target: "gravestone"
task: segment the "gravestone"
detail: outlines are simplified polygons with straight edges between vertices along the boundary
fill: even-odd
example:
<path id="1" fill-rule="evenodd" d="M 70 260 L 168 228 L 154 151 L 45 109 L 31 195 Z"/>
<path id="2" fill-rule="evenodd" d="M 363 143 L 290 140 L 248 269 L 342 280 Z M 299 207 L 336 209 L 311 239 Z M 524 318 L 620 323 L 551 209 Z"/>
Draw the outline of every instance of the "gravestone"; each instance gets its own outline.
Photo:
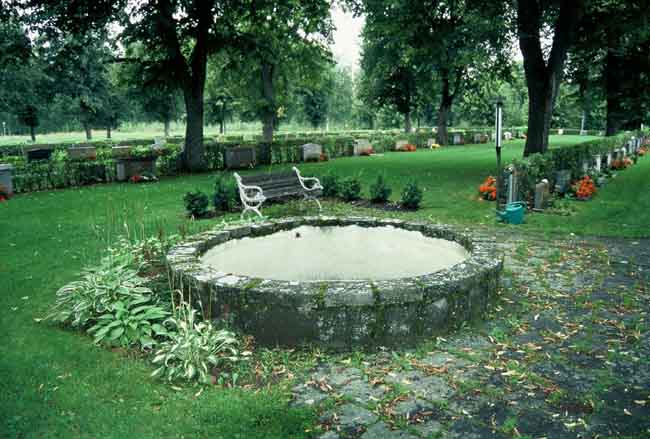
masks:
<path id="1" fill-rule="evenodd" d="M 355 141 L 355 144 L 353 148 L 353 154 L 354 156 L 358 156 L 369 148 L 371 147 L 371 145 L 368 139 L 364 138 Z"/>
<path id="2" fill-rule="evenodd" d="M 254 167 L 256 162 L 256 152 L 254 147 L 234 147 L 225 149 L 225 166 L 229 169 L 237 169 L 249 167 Z"/>
<path id="3" fill-rule="evenodd" d="M 558 135 L 564 135 L 564 129 L 558 129 Z"/>
<path id="4" fill-rule="evenodd" d="M 586 136 L 588 134 L 586 130 L 581 130 L 580 132 L 580 136 Z"/>
<path id="5" fill-rule="evenodd" d="M 428 139 L 427 140 L 427 147 L 430 148 L 434 145 L 437 145 L 437 143 L 435 139 L 430 139 L 432 138 Z"/>
<path id="6" fill-rule="evenodd" d="M 115 146 L 111 148 L 111 154 L 113 158 L 118 159 L 122 158 L 126 158 L 130 156 L 131 148 L 130 146 Z"/>
<path id="7" fill-rule="evenodd" d="M 96 148 L 91 146 L 87 146 L 85 147 L 71 147 L 67 149 L 69 159 L 74 160 L 95 160 L 97 153 Z"/>
<path id="8" fill-rule="evenodd" d="M 555 181 L 555 191 L 561 194 L 565 193 L 569 190 L 571 181 L 571 170 L 561 170 L 556 172 Z"/>
<path id="9" fill-rule="evenodd" d="M 399 150 L 404 147 L 408 144 L 409 144 L 409 142 L 405 140 L 398 140 L 395 145 L 395 149 L 398 150 Z"/>
<path id="10" fill-rule="evenodd" d="M 599 154 L 597 154 L 593 156 L 594 163 L 594 167 L 597 172 L 601 172 L 602 164 L 602 156 Z"/>
<path id="11" fill-rule="evenodd" d="M 0 185 L 7 191 L 9 195 L 13 195 L 13 185 L 12 174 L 14 167 L 10 164 L 0 164 Z"/>
<path id="12" fill-rule="evenodd" d="M 464 140 L 463 135 L 462 133 L 453 133 L 452 138 L 452 144 L 455 145 L 460 145 L 464 144 Z"/>
<path id="13" fill-rule="evenodd" d="M 512 140 L 512 133 L 510 132 L 504 132 L 503 135 L 504 140 L 508 141 Z"/>
<path id="14" fill-rule="evenodd" d="M 536 184 L 535 188 L 534 207 L 535 210 L 543 210 L 547 206 L 550 195 L 550 185 L 547 179 L 543 179 L 540 183 Z"/>
<path id="15" fill-rule="evenodd" d="M 590 161 L 586 159 L 583 159 L 581 168 L 582 172 L 584 175 L 588 174 L 590 166 Z"/>
<path id="16" fill-rule="evenodd" d="M 611 168 L 612 160 L 613 162 L 613 155 L 611 151 L 607 153 L 606 164 L 606 165 L 608 169 Z"/>
<path id="17" fill-rule="evenodd" d="M 621 156 L 619 157 L 624 158 L 625 158 L 627 153 L 626 149 L 627 148 L 623 147 L 619 149 Z"/>
<path id="18" fill-rule="evenodd" d="M 25 153 L 27 161 L 30 162 L 42 160 L 49 160 L 54 151 L 53 147 L 41 147 L 35 148 L 25 150 Z"/>
<path id="19" fill-rule="evenodd" d="M 322 146 L 318 144 L 310 143 L 309 144 L 305 144 L 301 146 L 302 156 L 302 161 L 319 161 L 323 151 Z"/>

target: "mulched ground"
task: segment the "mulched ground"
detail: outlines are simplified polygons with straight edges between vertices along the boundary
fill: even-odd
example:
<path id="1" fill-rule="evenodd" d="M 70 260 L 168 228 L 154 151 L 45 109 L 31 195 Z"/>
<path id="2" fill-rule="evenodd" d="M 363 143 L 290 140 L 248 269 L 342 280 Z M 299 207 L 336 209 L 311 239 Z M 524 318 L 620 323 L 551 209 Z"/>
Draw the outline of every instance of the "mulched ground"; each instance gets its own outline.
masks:
<path id="1" fill-rule="evenodd" d="M 292 404 L 315 406 L 321 414 L 316 436 L 324 439 L 351 438 L 550 438 L 650 438 L 650 240 L 584 240 L 552 242 L 524 237 L 501 236 L 497 238 L 504 255 L 506 271 L 500 296 L 492 307 L 484 325 L 478 328 L 470 328 L 409 351 L 343 355 L 327 361 L 297 381 Z"/>

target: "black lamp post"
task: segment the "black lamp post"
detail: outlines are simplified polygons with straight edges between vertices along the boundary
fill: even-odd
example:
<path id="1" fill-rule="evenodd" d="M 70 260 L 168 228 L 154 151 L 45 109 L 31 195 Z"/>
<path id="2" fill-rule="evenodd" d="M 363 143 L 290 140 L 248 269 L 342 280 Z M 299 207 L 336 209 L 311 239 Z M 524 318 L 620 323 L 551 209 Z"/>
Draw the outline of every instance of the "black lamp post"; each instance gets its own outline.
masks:
<path id="1" fill-rule="evenodd" d="M 496 147 L 497 166 L 496 185 L 496 208 L 498 212 L 500 209 L 500 197 L 502 178 L 501 152 L 502 142 L 502 119 L 503 101 L 501 97 L 498 97 L 496 101 L 496 110 L 495 119 L 496 137 L 495 141 Z"/>

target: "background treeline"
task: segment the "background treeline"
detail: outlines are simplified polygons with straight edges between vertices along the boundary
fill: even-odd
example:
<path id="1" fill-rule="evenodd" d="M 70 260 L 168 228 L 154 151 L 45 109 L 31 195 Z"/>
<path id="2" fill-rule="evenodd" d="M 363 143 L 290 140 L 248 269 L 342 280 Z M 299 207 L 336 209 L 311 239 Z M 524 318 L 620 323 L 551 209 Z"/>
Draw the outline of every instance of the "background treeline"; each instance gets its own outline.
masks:
<path id="1" fill-rule="evenodd" d="M 171 1 L 114 1 L 80 2 L 69 0 L 3 1 L 0 16 L 0 116 L 11 132 L 35 135 L 40 132 L 84 130 L 89 140 L 99 128 L 110 138 L 112 130 L 125 123 L 160 122 L 167 135 L 171 122 L 182 122 L 185 127 L 185 165 L 191 169 L 205 167 L 204 125 L 217 125 L 223 131 L 231 121 L 258 122 L 264 143 L 272 143 L 274 133 L 282 124 L 319 129 L 368 129 L 436 127 L 439 144 L 448 142 L 448 127 L 492 126 L 495 99 L 504 100 L 506 125 L 529 127 L 525 155 L 547 150 L 550 128 L 565 127 L 602 130 L 611 136 L 622 130 L 635 129 L 647 120 L 650 89 L 650 6 L 644 1 L 590 0 L 472 0 L 454 1 L 390 0 L 348 0 L 339 5 L 365 17 L 360 70 L 354 73 L 335 64 L 328 49 L 332 34 L 331 3 L 323 0 Z"/>

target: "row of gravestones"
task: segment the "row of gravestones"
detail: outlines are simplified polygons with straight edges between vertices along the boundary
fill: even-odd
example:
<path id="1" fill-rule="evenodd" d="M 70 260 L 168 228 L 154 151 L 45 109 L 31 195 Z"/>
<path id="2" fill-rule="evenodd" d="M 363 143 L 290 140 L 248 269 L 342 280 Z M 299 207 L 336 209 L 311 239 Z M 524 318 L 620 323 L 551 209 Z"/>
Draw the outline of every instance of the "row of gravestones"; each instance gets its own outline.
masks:
<path id="1" fill-rule="evenodd" d="M 112 154 L 116 161 L 116 176 L 118 181 L 124 181 L 135 175 L 146 173 L 155 174 L 155 162 L 157 158 L 156 150 L 160 149 L 164 144 L 164 140 L 156 139 L 155 143 L 151 145 L 152 153 L 151 157 L 130 158 L 131 146 L 120 146 L 112 147 Z M 74 161 L 91 161 L 97 159 L 97 148 L 93 146 L 67 147 L 68 159 Z M 26 148 L 24 152 L 27 162 L 44 161 L 50 160 L 54 151 L 53 147 L 40 147 L 36 148 Z M 0 186 L 11 195 L 14 191 L 13 180 L 14 166 L 10 164 L 0 164 Z"/>
<path id="2" fill-rule="evenodd" d="M 591 168 L 598 172 L 602 171 L 603 159 L 605 159 L 606 169 L 609 169 L 615 160 L 622 160 L 629 156 L 638 156 L 639 151 L 644 141 L 639 138 L 633 138 L 622 146 L 611 151 L 604 155 L 597 154 L 592 157 L 592 160 L 586 159 L 582 161 L 582 173 L 587 174 Z M 506 192 L 506 203 L 512 203 L 518 201 L 518 188 L 516 171 L 515 167 L 511 165 L 504 172 Z M 550 198 L 551 188 L 548 179 L 544 179 L 535 185 L 534 204 L 533 208 L 536 210 L 543 210 L 546 206 Z M 570 187 L 572 175 L 570 170 L 557 170 L 555 177 L 555 183 L 554 192 L 562 194 L 566 193 Z"/>

